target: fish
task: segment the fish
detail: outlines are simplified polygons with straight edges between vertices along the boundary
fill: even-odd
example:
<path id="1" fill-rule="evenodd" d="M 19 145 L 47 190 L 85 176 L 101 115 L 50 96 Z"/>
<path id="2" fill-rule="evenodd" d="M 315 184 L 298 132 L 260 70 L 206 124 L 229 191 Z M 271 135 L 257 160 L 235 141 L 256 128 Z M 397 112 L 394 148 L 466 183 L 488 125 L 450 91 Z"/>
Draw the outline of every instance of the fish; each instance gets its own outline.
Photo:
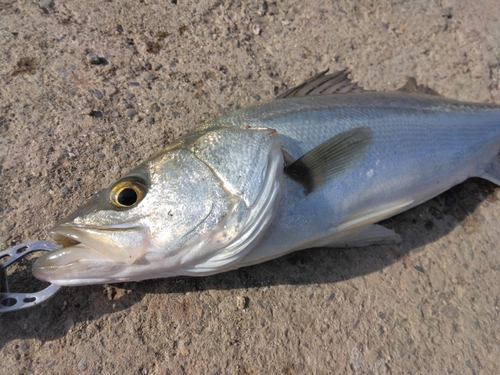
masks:
<path id="1" fill-rule="evenodd" d="M 38 279 L 65 286 L 110 283 L 179 276 L 206 276 L 264 262 L 295 251 L 318 247 L 336 248 L 398 243 L 402 240 L 397 233 L 376 223 L 419 205 L 471 177 L 481 177 L 500 186 L 500 105 L 469 103 L 447 99 L 410 79 L 402 89 L 392 92 L 374 92 L 365 90 L 348 78 L 349 72 L 345 70 L 330 74 L 324 71 L 271 101 L 235 111 L 199 126 L 140 164 L 107 188 L 96 193 L 89 201 L 51 229 L 50 235 L 62 247 L 37 258 L 32 273 Z"/>

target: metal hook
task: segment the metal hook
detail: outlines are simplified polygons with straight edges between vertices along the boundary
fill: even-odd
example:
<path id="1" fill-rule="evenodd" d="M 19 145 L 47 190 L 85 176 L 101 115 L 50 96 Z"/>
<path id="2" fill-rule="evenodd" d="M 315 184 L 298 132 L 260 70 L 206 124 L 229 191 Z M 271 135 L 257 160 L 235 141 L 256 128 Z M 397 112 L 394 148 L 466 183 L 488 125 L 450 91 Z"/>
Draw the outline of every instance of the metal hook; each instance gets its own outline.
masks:
<path id="1" fill-rule="evenodd" d="M 6 268 L 28 254 L 37 251 L 52 251 L 61 247 L 49 241 L 32 241 L 23 244 L 17 245 L 1 252 L 0 253 L 0 260 L 7 258 L 6 262 L 0 263 L 0 313 L 19 310 L 36 305 L 52 297 L 60 288 L 60 286 L 52 284 L 46 288 L 38 292 L 30 293 L 10 293 L 8 284 Z"/>

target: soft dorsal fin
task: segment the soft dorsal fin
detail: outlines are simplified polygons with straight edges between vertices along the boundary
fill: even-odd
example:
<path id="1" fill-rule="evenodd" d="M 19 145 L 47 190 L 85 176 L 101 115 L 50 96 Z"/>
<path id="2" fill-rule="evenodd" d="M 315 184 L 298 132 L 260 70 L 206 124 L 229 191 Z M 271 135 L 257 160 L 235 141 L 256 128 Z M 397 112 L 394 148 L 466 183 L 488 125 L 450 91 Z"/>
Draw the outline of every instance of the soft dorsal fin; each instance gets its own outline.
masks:
<path id="1" fill-rule="evenodd" d="M 437 92 L 430 88 L 424 85 L 418 85 L 415 78 L 413 77 L 407 77 L 407 81 L 405 85 L 398 89 L 397 91 L 410 93 L 414 93 L 430 95 L 435 95 L 440 96 Z"/>
<path id="2" fill-rule="evenodd" d="M 331 94 L 335 93 L 339 94 L 344 93 L 363 92 L 365 90 L 357 84 L 352 82 L 348 77 L 349 72 L 347 69 L 326 75 L 329 69 L 327 69 L 299 85 L 276 97 L 276 99 L 280 99 L 296 97 L 319 95 Z"/>
<path id="3" fill-rule="evenodd" d="M 285 171 L 289 176 L 303 185 L 307 194 L 320 187 L 323 183 L 356 166 L 366 154 L 371 143 L 372 137 L 372 130 L 368 127 L 360 127 L 343 132 L 331 138 L 305 154 L 290 165 L 285 167 Z"/>

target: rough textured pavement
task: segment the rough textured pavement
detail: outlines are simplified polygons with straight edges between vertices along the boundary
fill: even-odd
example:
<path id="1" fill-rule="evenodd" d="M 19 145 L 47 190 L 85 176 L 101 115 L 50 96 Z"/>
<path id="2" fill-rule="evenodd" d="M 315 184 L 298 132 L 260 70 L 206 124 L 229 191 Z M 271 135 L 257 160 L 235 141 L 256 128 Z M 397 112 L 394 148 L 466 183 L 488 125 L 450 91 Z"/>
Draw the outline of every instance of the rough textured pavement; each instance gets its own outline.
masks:
<path id="1" fill-rule="evenodd" d="M 471 101 L 500 103 L 500 4 L 499 0 L 458 1 L 449 0 L 239 1 L 99 1 L 0 1 L 0 248 L 25 241 L 46 238 L 48 228 L 89 198 L 93 191 L 106 186 L 136 164 L 194 126 L 232 109 L 268 99 L 322 70 L 351 68 L 353 79 L 368 89 L 391 90 L 403 85 L 409 75 L 449 98 Z M 497 374 L 499 359 L 500 189 L 485 181 L 474 178 L 421 206 L 384 222 L 403 236 L 402 245 L 334 250 L 306 250 L 263 264 L 207 278 L 179 278 L 106 286 L 65 288 L 49 302 L 32 309 L 0 316 L 0 374 L 315 374 Z M 36 289 L 37 283 L 29 277 L 29 262 L 12 270 L 12 286 L 16 291 Z"/>

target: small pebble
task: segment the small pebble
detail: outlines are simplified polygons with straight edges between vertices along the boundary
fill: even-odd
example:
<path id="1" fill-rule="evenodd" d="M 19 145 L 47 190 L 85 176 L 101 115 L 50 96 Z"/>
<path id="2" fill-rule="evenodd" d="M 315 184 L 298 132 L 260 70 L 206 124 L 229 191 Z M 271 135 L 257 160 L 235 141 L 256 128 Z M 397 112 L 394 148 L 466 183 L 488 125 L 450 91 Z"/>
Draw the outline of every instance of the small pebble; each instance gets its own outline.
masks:
<path id="1" fill-rule="evenodd" d="M 149 125 L 153 125 L 155 123 L 155 119 L 153 117 L 149 117 L 148 119 L 148 123 Z"/>
<path id="2" fill-rule="evenodd" d="M 9 237 L 5 236 L 2 237 L 0 237 L 0 251 L 1 251 L 5 250 L 8 246 L 7 241 L 8 243 Z"/>
<path id="3" fill-rule="evenodd" d="M 162 64 L 158 63 L 153 63 L 152 65 L 152 69 L 155 71 L 157 71 L 161 69 L 162 68 Z"/>
<path id="4" fill-rule="evenodd" d="M 253 25 L 252 30 L 252 31 L 254 34 L 255 35 L 259 35 L 261 31 L 260 26 L 258 25 Z"/>
<path id="5" fill-rule="evenodd" d="M 125 111 L 125 115 L 128 117 L 133 117 L 137 115 L 139 113 L 135 110 L 136 109 L 130 108 Z"/>
<path id="6" fill-rule="evenodd" d="M 108 112 L 107 111 L 105 115 L 108 117 L 111 117 L 116 118 L 120 117 L 120 115 L 118 111 L 116 110 L 112 110 Z"/>
<path id="7" fill-rule="evenodd" d="M 124 97 L 126 100 L 130 100 L 134 98 L 135 97 L 135 93 L 134 95 L 133 93 L 129 91 L 125 91 L 124 96 Z"/>
<path id="8" fill-rule="evenodd" d="M 244 310 L 244 309 L 248 308 L 249 300 L 249 298 L 245 296 L 238 296 L 237 299 L 237 305 L 238 309 Z"/>
<path id="9" fill-rule="evenodd" d="M 86 56 L 87 61 L 91 64 L 93 65 L 97 65 L 101 64 L 101 59 L 97 54 L 93 53 L 88 53 Z"/>
<path id="10" fill-rule="evenodd" d="M 118 91 L 114 85 L 109 85 L 108 87 L 107 85 L 107 90 L 108 90 L 107 94 L 108 96 L 112 96 L 118 92 L 116 91 Z M 104 94 L 106 95 L 106 90 L 103 89 Z"/>
<path id="11" fill-rule="evenodd" d="M 92 116 L 93 112 L 94 112 L 92 108 L 89 107 L 87 108 L 82 109 L 81 114 L 85 115 Z"/>
<path id="12" fill-rule="evenodd" d="M 156 77 L 152 74 L 150 72 L 144 71 L 145 72 L 141 73 L 141 78 L 146 81 L 148 82 L 153 81 Z"/>
<path id="13" fill-rule="evenodd" d="M 87 368 L 87 363 L 86 358 L 83 358 L 78 362 L 77 367 L 80 372 L 81 372 L 85 371 Z"/>
<path id="14" fill-rule="evenodd" d="M 104 97 L 103 93 L 100 91 L 96 89 L 92 89 L 94 90 L 89 90 L 90 93 L 94 95 L 93 96 L 100 100 L 101 99 Z"/>
<path id="15" fill-rule="evenodd" d="M 452 18 L 451 8 L 443 8 L 441 12 L 442 17 L 444 17 L 450 19 Z"/>
<path id="16" fill-rule="evenodd" d="M 27 343 L 21 343 L 17 348 L 18 352 L 24 355 L 27 355 L 29 353 L 30 349 Z"/>
<path id="17" fill-rule="evenodd" d="M 258 13 L 259 16 L 263 16 L 266 15 L 269 9 L 268 5 L 266 1 L 262 2 L 257 13 Z"/>
<path id="18" fill-rule="evenodd" d="M 53 8 L 54 4 L 54 1 L 52 0 L 41 0 L 39 3 L 40 7 L 51 8 Z"/>
<path id="19" fill-rule="evenodd" d="M 70 193 L 70 189 L 68 187 L 64 186 L 61 190 L 61 194 L 65 197 L 66 196 Z"/>
<path id="20" fill-rule="evenodd" d="M 419 272 L 424 273 L 424 271 L 423 267 L 422 267 L 418 265 L 412 267 Z"/>

